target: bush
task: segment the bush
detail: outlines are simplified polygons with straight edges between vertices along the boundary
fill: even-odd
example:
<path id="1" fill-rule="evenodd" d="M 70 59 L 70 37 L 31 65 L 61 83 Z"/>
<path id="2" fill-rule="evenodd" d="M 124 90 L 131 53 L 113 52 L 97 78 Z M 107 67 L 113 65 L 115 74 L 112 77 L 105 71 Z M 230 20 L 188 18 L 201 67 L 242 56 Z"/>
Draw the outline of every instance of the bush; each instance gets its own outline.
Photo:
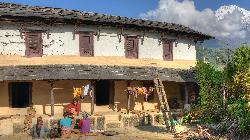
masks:
<path id="1" fill-rule="evenodd" d="M 200 101 L 198 105 L 200 110 L 200 118 L 203 122 L 207 123 L 218 122 L 221 118 L 221 112 L 223 112 L 223 96 L 222 92 L 224 80 L 224 73 L 221 71 L 216 70 L 214 67 L 209 64 L 204 63 L 202 62 L 198 62 L 195 68 L 196 78 L 197 81 L 200 88 L 200 97 L 199 99 Z"/>
<path id="2" fill-rule="evenodd" d="M 219 122 L 221 131 L 222 132 L 228 133 L 230 139 L 236 137 L 244 139 L 250 135 L 250 105 L 249 107 L 250 99 L 250 48 L 244 45 L 239 48 L 236 51 L 231 62 L 228 63 L 226 68 L 222 71 L 218 71 L 212 65 L 201 62 L 198 62 L 195 68 L 196 76 L 197 81 L 200 88 L 200 102 L 195 106 L 200 108 L 200 117 L 203 122 L 208 123 L 212 123 Z M 223 93 L 225 93 L 225 98 L 223 97 Z"/>

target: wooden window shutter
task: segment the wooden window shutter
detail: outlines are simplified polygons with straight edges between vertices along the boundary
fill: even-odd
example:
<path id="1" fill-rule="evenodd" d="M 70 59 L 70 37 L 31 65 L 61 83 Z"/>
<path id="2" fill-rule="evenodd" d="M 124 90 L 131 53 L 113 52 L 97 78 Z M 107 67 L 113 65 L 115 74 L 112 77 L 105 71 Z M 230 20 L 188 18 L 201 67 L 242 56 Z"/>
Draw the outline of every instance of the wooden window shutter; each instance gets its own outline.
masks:
<path id="1" fill-rule="evenodd" d="M 173 61 L 173 41 L 165 40 L 163 40 L 163 59 L 167 61 Z"/>
<path id="2" fill-rule="evenodd" d="M 139 41 L 137 37 L 133 36 L 128 36 L 126 37 L 125 38 L 125 54 L 126 58 L 138 58 L 138 43 Z"/>
<path id="3" fill-rule="evenodd" d="M 87 57 L 94 56 L 94 52 L 93 37 L 93 33 L 89 32 L 82 32 L 80 33 L 79 34 L 79 44 L 80 56 L 85 56 Z"/>
<path id="4" fill-rule="evenodd" d="M 25 38 L 26 50 L 25 52 L 26 56 L 35 57 L 41 57 L 43 55 L 42 42 L 42 33 L 40 32 L 29 32 L 25 33 Z"/>

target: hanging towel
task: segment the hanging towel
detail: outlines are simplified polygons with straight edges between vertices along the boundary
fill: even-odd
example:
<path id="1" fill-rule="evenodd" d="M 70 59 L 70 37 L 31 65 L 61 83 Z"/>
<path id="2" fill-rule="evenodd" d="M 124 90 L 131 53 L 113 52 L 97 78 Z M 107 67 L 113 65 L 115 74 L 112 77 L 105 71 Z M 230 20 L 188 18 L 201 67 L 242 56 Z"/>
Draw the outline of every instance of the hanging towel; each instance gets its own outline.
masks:
<path id="1" fill-rule="evenodd" d="M 91 88 L 91 84 L 87 84 L 84 88 L 83 96 L 87 96 Z"/>

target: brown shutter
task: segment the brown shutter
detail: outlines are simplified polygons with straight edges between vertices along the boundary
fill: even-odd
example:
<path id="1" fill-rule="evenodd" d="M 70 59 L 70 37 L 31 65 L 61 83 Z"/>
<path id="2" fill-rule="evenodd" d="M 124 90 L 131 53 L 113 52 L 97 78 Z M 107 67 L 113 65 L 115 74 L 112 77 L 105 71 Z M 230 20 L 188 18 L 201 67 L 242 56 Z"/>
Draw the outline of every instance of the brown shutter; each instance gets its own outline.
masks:
<path id="1" fill-rule="evenodd" d="M 138 38 L 133 36 L 134 37 L 128 36 L 126 37 L 125 38 L 125 56 L 128 58 L 138 58 L 138 40 L 139 42 Z"/>
<path id="2" fill-rule="evenodd" d="M 80 56 L 84 56 L 88 57 L 90 56 L 94 56 L 93 40 L 93 33 L 89 32 L 82 32 L 80 33 L 79 34 L 79 44 Z"/>
<path id="3" fill-rule="evenodd" d="M 36 32 L 29 32 L 25 33 L 25 38 L 26 50 L 25 52 L 26 56 L 35 57 L 41 57 L 43 55 L 42 42 L 42 33 Z"/>
<path id="4" fill-rule="evenodd" d="M 172 61 L 173 59 L 173 41 L 163 41 L 163 59 L 167 61 Z"/>

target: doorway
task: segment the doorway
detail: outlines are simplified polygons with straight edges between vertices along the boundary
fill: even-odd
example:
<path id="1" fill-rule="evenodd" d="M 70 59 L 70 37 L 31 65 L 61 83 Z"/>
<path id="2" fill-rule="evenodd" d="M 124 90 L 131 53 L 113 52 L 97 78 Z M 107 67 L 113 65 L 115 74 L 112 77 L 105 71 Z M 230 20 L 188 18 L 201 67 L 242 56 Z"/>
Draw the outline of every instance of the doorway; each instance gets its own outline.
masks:
<path id="1" fill-rule="evenodd" d="M 9 92 L 9 99 L 10 107 L 17 108 L 23 108 L 27 107 L 31 104 L 32 100 L 32 83 L 30 82 L 13 82 L 8 84 Z"/>
<path id="2" fill-rule="evenodd" d="M 108 80 L 99 80 L 101 81 L 97 81 L 95 84 L 95 97 L 96 105 L 109 105 L 110 87 L 110 81 Z"/>

